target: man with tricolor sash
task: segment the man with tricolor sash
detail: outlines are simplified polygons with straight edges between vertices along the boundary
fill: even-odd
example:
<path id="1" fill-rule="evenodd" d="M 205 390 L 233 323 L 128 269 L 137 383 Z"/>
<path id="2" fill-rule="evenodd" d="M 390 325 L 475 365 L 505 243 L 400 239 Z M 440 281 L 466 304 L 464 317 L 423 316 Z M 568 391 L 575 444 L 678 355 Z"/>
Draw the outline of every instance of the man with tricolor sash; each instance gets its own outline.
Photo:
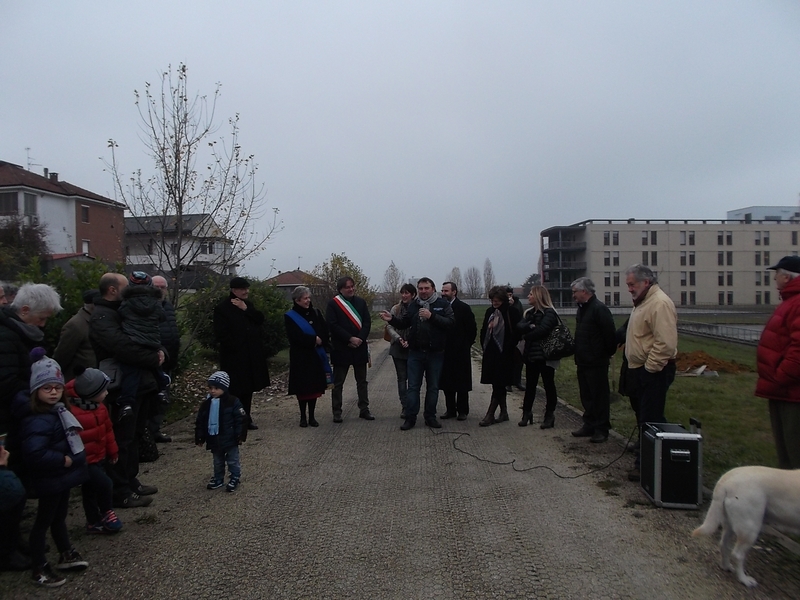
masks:
<path id="1" fill-rule="evenodd" d="M 334 386 L 331 397 L 334 423 L 342 423 L 342 392 L 344 383 L 351 365 L 355 375 L 360 419 L 375 420 L 369 409 L 367 370 L 369 355 L 367 340 L 371 325 L 371 320 L 366 301 L 355 295 L 355 283 L 353 277 L 345 276 L 337 280 L 337 295 L 327 304 L 326 319 L 332 342 L 331 360 L 333 367 Z"/>

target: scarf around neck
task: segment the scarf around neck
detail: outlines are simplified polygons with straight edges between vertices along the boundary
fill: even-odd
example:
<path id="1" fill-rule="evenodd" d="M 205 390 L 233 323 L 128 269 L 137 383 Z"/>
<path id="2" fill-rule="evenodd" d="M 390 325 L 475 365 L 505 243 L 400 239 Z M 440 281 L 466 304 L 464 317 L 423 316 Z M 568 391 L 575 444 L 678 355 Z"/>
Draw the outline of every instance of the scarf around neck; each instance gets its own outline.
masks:
<path id="1" fill-rule="evenodd" d="M 71 452 L 76 455 L 84 451 L 84 444 L 80 437 L 79 433 L 83 428 L 75 416 L 68 410 L 63 402 L 57 402 L 54 406 L 65 432 L 67 441 L 70 447 Z"/>
<path id="2" fill-rule="evenodd" d="M 485 351 L 491 341 L 494 341 L 501 353 L 504 349 L 505 321 L 501 311 L 499 308 L 494 310 L 489 320 L 486 338 L 483 345 Z"/>

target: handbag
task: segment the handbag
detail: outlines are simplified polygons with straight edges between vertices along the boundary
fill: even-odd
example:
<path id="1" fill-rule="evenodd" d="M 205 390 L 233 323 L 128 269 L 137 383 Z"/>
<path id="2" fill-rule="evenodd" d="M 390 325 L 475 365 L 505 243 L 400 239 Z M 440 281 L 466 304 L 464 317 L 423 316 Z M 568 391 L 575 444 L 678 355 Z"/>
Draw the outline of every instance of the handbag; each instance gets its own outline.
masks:
<path id="1" fill-rule="evenodd" d="M 384 330 L 383 339 L 388 342 L 392 342 L 392 338 L 388 328 L 388 324 L 386 324 Z"/>
<path id="2" fill-rule="evenodd" d="M 107 375 L 110 381 L 107 388 L 110 391 L 120 388 L 122 379 L 121 365 L 117 359 L 113 358 L 107 358 L 100 361 L 98 369 Z"/>
<path id="3" fill-rule="evenodd" d="M 558 316 L 559 321 L 558 325 L 553 329 L 541 345 L 544 356 L 546 360 L 556 360 L 570 356 L 575 353 L 575 342 L 568 328 Z"/>

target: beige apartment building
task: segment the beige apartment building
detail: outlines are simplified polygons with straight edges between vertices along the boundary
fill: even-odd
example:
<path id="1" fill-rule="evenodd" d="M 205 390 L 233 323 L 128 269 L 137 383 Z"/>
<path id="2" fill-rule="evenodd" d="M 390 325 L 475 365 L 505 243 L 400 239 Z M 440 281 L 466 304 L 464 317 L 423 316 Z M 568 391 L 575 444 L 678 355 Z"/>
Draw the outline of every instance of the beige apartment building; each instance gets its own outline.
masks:
<path id="1" fill-rule="evenodd" d="M 729 212 L 727 220 L 587 220 L 572 225 L 551 227 L 541 232 L 540 274 L 557 307 L 573 305 L 570 283 L 579 277 L 587 276 L 594 281 L 598 298 L 609 306 L 631 306 L 631 300 L 625 284 L 625 269 L 634 263 L 645 264 L 657 272 L 660 286 L 678 306 L 745 306 L 777 304 L 779 300 L 773 281 L 773 272 L 766 269 L 785 255 L 797 255 L 799 249 L 800 211 L 795 207 L 752 207 Z"/>

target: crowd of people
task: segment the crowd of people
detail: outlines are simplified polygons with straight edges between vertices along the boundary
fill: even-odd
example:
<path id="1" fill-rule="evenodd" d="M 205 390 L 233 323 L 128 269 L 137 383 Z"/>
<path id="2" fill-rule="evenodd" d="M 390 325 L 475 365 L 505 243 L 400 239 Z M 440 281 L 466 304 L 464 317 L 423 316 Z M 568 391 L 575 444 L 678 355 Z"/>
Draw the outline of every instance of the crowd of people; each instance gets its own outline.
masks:
<path id="1" fill-rule="evenodd" d="M 87 534 L 115 534 L 124 527 L 115 510 L 148 506 L 159 489 L 139 481 L 139 441 L 148 427 L 162 444 L 171 440 L 159 431 L 169 397 L 170 370 L 176 366 L 180 341 L 174 309 L 166 296 L 167 280 L 136 271 L 129 276 L 105 273 L 95 289 L 83 294 L 83 307 L 65 324 L 52 358 L 45 354 L 43 326 L 62 307 L 58 292 L 46 284 L 26 284 L 10 290 L 0 285 L 0 540 L 0 570 L 31 570 L 33 583 L 50 588 L 64 584 L 63 571 L 84 569 L 89 565 L 70 541 L 66 520 L 70 490 L 80 484 Z M 479 426 L 509 421 L 508 392 L 514 385 L 525 391 L 519 427 L 531 425 L 539 378 L 546 398 L 540 429 L 554 428 L 557 397 L 555 374 L 562 356 L 553 354 L 553 340 L 564 327 L 545 286 L 532 286 L 525 310 L 507 287 L 492 287 L 480 332 L 471 308 L 458 298 L 457 284 L 445 281 L 438 293 L 432 279 L 425 277 L 401 287 L 399 303 L 380 313 L 396 372 L 403 432 L 414 428 L 421 409 L 426 426 L 441 429 L 440 419 L 467 420 L 472 379 L 471 349 L 477 338 L 482 350 L 480 383 L 491 386 L 490 405 Z M 628 396 L 639 425 L 665 422 L 666 395 L 676 375 L 677 311 L 650 268 L 636 264 L 626 270 L 626 283 L 634 305 L 623 327 L 616 328 L 610 309 L 596 298 L 594 282 L 583 276 L 570 284 L 577 307 L 573 357 L 583 411 L 582 426 L 571 434 L 598 444 L 608 440 L 610 427 L 609 358 L 624 346 L 620 392 Z M 367 376 L 371 319 L 366 302 L 356 295 L 354 278 L 346 276 L 337 281 L 337 295 L 327 303 L 325 314 L 313 306 L 309 287 L 297 286 L 284 320 L 290 347 L 288 394 L 297 396 L 301 427 L 317 427 L 316 402 L 330 388 L 333 423 L 343 423 L 342 390 L 351 367 L 355 375 L 359 418 L 371 421 Z M 249 281 L 235 276 L 228 296 L 213 309 L 214 328 L 219 344 L 221 369 L 207 377 L 208 393 L 198 410 L 194 441 L 213 455 L 213 474 L 206 488 L 236 491 L 241 477 L 239 447 L 256 425 L 251 414 L 252 394 L 270 384 L 262 328 L 264 316 L 249 300 Z M 765 327 L 757 353 L 759 378 L 755 395 L 767 398 L 780 468 L 800 469 L 800 256 L 787 256 L 772 268 L 783 301 Z M 28 498 L 38 498 L 38 509 L 27 540 L 20 535 L 20 521 Z M 58 552 L 57 563 L 47 561 L 46 533 L 49 529 Z M 437 416 L 439 391 L 444 391 L 446 412 Z M 639 480 L 639 451 L 629 478 Z M 526 369 L 527 387 L 522 385 L 520 364 Z"/>

